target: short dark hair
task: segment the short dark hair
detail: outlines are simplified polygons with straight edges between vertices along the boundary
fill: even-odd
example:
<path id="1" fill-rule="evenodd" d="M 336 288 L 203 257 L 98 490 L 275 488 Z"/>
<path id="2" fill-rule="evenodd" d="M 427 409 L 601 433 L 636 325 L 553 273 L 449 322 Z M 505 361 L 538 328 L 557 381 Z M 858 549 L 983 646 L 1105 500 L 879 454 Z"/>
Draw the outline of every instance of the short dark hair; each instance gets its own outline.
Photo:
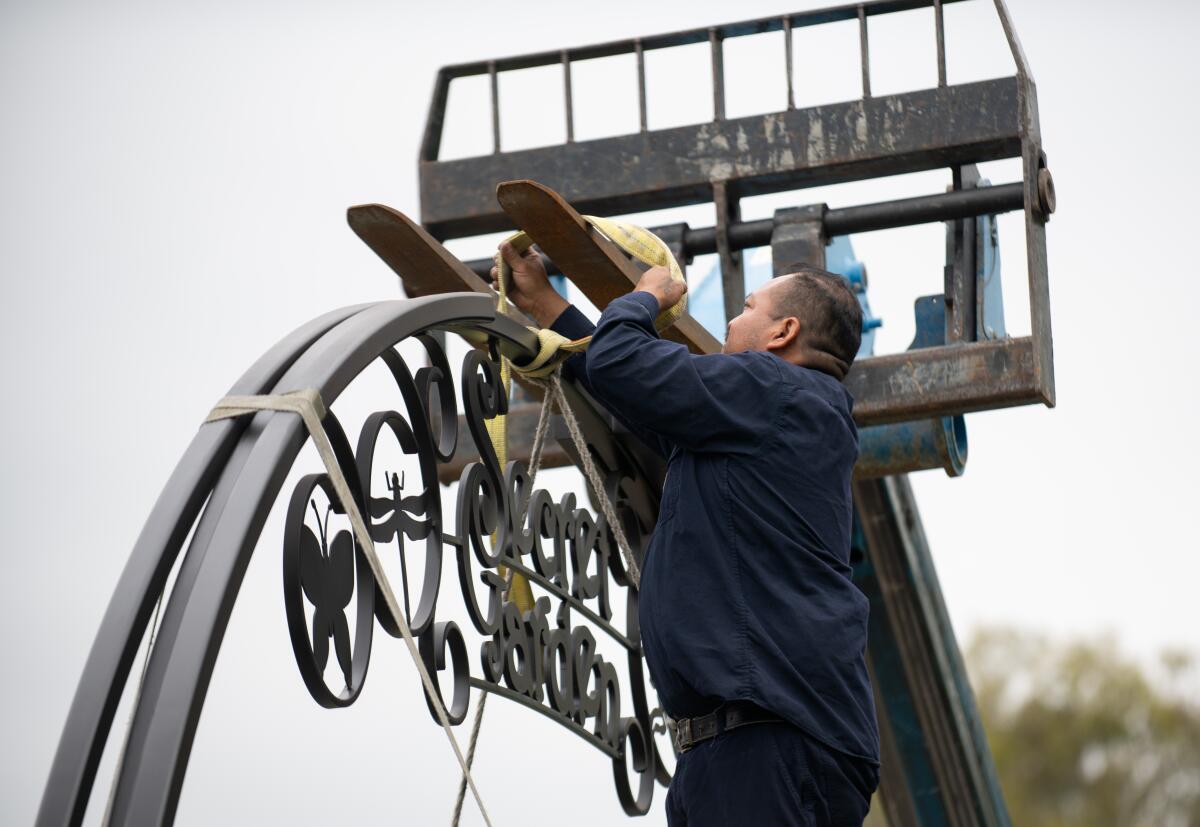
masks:
<path id="1" fill-rule="evenodd" d="M 846 278 L 819 268 L 806 266 L 779 278 L 787 279 L 788 285 L 776 293 L 775 317 L 779 318 L 794 316 L 803 324 L 802 341 L 806 346 L 829 354 L 842 361 L 848 368 L 857 355 L 861 343 L 862 313 L 860 305 Z"/>

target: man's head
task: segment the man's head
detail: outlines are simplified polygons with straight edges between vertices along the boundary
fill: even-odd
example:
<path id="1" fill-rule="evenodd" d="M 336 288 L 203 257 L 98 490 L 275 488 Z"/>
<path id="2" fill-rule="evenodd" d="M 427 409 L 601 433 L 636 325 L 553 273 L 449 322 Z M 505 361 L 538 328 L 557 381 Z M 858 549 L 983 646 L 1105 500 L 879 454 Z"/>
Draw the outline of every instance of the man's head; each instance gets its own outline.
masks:
<path id="1" fill-rule="evenodd" d="M 793 273 L 775 278 L 748 296 L 741 314 L 729 323 L 723 351 L 729 353 L 748 351 L 767 351 L 793 363 L 825 372 L 840 379 L 844 377 L 856 355 L 861 341 L 862 314 L 860 304 L 844 278 L 817 268 L 805 267 Z"/>

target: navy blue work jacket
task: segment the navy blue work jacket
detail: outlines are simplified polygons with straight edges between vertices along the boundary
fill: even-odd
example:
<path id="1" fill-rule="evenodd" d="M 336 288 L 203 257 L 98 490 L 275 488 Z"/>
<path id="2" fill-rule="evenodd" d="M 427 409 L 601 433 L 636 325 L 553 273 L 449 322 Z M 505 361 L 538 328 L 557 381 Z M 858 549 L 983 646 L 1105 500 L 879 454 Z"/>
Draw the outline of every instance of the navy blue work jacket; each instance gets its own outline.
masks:
<path id="1" fill-rule="evenodd" d="M 858 451 L 851 396 L 837 379 L 762 352 L 694 356 L 682 345 L 660 339 L 653 324 L 659 308 L 653 295 L 637 290 L 610 303 L 601 316 L 588 351 L 569 360 L 566 369 L 636 435 L 670 461 L 660 511 L 643 566 L 639 605 L 641 632 L 650 674 L 665 708 L 675 718 L 707 714 L 725 701 L 748 700 L 776 713 L 827 746 L 877 764 L 879 752 L 875 709 L 865 661 L 869 602 L 851 580 L 849 557 L 852 524 L 851 475 Z M 572 339 L 593 333 L 592 323 L 572 305 L 551 326 Z"/>

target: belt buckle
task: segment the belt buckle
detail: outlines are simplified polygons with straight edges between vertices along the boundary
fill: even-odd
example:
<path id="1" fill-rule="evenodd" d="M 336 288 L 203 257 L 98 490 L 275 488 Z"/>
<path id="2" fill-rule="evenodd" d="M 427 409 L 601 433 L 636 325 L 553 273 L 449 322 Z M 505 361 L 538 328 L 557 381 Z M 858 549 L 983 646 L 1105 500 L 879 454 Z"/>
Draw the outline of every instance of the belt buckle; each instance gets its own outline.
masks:
<path id="1" fill-rule="evenodd" d="M 675 720 L 675 726 L 674 739 L 676 748 L 679 753 L 684 753 L 693 747 L 691 720 L 690 718 Z"/>

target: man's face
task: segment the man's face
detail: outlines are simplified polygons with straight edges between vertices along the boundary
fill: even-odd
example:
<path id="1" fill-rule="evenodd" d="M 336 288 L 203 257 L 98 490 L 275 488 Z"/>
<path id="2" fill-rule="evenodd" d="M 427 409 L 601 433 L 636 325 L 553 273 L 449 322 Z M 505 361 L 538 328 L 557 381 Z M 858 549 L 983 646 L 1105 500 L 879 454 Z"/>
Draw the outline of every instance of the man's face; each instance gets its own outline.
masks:
<path id="1" fill-rule="evenodd" d="M 772 341 L 783 320 L 775 318 L 775 303 L 777 291 L 783 285 L 779 279 L 773 279 L 746 297 L 741 314 L 729 322 L 722 351 L 726 353 L 735 353 L 747 351 L 768 351 L 767 343 Z"/>

